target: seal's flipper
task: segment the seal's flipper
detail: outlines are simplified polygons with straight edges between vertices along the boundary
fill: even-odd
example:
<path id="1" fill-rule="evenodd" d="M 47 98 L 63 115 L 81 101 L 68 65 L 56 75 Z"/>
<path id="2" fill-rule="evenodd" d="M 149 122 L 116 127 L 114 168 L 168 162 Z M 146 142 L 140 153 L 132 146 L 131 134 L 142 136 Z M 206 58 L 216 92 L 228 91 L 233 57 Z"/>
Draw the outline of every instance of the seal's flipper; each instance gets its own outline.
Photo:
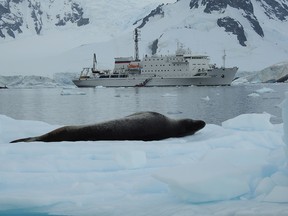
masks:
<path id="1" fill-rule="evenodd" d="M 29 138 L 24 138 L 11 141 L 10 143 L 25 142 L 31 142 L 36 141 L 36 138 L 34 137 L 27 137 Z"/>

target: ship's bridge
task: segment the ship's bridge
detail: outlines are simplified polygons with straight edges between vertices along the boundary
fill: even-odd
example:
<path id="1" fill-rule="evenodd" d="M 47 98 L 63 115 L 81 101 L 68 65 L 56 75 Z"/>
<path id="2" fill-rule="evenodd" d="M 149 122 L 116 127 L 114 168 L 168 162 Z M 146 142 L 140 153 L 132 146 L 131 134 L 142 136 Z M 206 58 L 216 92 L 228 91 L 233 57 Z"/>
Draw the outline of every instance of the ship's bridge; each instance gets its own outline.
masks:
<path id="1" fill-rule="evenodd" d="M 184 58 L 187 59 L 203 59 L 210 60 L 209 57 L 210 56 L 200 55 L 184 55 Z"/>
<path id="2" fill-rule="evenodd" d="M 133 57 L 117 57 L 115 58 L 114 73 L 125 73 L 129 64 L 133 61 Z"/>

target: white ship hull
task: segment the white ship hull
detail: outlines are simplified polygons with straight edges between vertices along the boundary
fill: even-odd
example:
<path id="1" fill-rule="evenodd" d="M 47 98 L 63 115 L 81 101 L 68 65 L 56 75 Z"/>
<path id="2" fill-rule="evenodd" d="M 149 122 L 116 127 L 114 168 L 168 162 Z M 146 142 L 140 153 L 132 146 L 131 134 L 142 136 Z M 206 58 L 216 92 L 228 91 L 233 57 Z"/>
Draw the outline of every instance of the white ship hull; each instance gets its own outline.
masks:
<path id="1" fill-rule="evenodd" d="M 200 86 L 209 86 L 226 85 L 230 85 L 234 78 L 238 68 L 234 67 L 235 68 L 214 68 L 210 73 L 205 76 L 178 77 L 159 77 L 161 76 L 150 77 L 142 75 L 138 75 L 130 76 L 123 78 L 117 77 L 105 78 L 101 78 L 97 77 L 93 78 L 81 79 L 73 80 L 74 84 L 79 87 L 95 87 L 99 86 L 108 87 L 132 87 L 143 86 L 147 87 L 160 86 L 189 86 L 193 85 Z"/>

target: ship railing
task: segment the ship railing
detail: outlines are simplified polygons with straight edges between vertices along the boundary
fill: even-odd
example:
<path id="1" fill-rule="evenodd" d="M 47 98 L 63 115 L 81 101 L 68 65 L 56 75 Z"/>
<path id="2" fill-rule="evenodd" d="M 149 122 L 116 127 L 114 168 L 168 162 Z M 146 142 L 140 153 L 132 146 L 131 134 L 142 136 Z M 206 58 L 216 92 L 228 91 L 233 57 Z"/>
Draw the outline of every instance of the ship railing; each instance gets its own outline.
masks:
<path id="1" fill-rule="evenodd" d="M 80 79 L 85 79 L 90 78 L 89 74 L 90 70 L 90 68 L 83 68 L 80 74 L 79 80 Z"/>

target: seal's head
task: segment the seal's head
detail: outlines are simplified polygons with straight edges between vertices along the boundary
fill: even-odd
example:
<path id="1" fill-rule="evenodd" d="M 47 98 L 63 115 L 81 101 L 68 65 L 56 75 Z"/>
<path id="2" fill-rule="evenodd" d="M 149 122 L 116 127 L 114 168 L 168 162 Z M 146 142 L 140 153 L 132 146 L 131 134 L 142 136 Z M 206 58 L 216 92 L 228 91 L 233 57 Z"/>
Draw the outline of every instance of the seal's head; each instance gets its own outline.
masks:
<path id="1" fill-rule="evenodd" d="M 206 123 L 204 121 L 200 120 L 184 119 L 182 120 L 180 120 L 181 130 L 181 136 L 190 135 L 191 135 L 205 127 Z"/>

